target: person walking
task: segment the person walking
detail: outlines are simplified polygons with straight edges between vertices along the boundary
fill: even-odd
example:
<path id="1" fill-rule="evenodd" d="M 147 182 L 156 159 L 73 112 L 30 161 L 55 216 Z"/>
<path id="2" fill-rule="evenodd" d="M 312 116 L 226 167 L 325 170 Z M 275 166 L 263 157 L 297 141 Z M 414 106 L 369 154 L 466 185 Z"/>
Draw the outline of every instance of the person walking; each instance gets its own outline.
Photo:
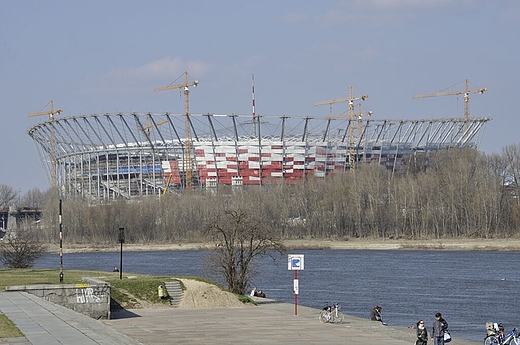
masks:
<path id="1" fill-rule="evenodd" d="M 416 330 L 417 338 L 415 344 L 416 345 L 427 345 L 428 337 L 428 335 L 427 330 L 425 326 L 424 319 L 423 321 L 422 319 L 417 322 L 416 326 Z"/>
<path id="2" fill-rule="evenodd" d="M 448 327 L 448 325 L 447 321 L 443 318 L 441 313 L 438 311 L 435 315 L 435 319 L 433 323 L 432 332 L 432 338 L 434 341 L 434 345 L 444 345 L 444 334 Z"/>

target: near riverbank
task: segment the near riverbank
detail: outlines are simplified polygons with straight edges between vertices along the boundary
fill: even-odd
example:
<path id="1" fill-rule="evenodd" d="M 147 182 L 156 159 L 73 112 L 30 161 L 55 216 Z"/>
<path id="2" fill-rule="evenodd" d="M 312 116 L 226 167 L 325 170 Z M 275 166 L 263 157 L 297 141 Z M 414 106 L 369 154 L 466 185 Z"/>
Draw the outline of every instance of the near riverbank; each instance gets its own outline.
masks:
<path id="1" fill-rule="evenodd" d="M 144 344 L 230 344 L 234 343 L 253 344 L 303 344 L 340 343 L 366 345 L 377 344 L 402 345 L 413 344 L 416 338 L 416 329 L 393 326 L 383 326 L 381 323 L 346 315 L 344 324 L 319 323 L 318 318 L 319 310 L 311 308 L 299 306 L 297 316 L 294 311 L 294 305 L 265 299 L 257 306 L 250 306 L 227 308 L 202 308 L 182 309 L 168 308 L 131 310 L 117 318 L 103 322 L 118 331 Z M 452 345 L 477 345 L 477 343 L 462 339 L 453 334 Z"/>
<path id="2" fill-rule="evenodd" d="M 334 240 L 322 240 L 305 239 L 301 240 L 289 240 L 283 241 L 289 250 L 308 249 L 342 249 L 375 250 L 448 250 L 471 251 L 520 251 L 520 239 L 458 239 L 390 240 L 368 239 Z M 150 244 L 140 244 L 124 243 L 124 251 L 154 251 L 177 250 L 200 250 L 212 248 L 213 244 L 203 243 L 176 243 Z M 64 242 L 62 247 L 63 253 L 94 252 L 111 252 L 120 250 L 120 244 L 69 244 Z M 48 252 L 59 252 L 59 246 L 56 244 L 47 246 Z"/>

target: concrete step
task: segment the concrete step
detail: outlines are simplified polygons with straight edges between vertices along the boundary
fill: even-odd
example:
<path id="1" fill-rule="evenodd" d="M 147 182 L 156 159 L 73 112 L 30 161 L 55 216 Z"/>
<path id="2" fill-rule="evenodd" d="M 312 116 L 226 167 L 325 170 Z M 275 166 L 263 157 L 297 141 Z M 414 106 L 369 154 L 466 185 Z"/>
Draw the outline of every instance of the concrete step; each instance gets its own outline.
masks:
<path id="1" fill-rule="evenodd" d="M 182 300 L 183 296 L 183 292 L 179 281 L 173 281 L 169 282 L 165 282 L 165 287 L 167 292 L 170 299 L 170 305 L 173 307 L 177 308 Z"/>

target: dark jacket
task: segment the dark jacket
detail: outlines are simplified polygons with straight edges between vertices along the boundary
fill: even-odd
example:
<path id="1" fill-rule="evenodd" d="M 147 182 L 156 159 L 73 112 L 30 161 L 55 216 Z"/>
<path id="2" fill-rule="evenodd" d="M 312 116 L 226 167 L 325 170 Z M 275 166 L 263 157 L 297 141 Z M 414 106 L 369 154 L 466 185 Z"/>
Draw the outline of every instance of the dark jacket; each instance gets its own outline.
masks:
<path id="1" fill-rule="evenodd" d="M 381 321 L 381 316 L 378 310 L 374 309 L 372 309 L 371 312 L 370 319 L 373 321 Z"/>
<path id="2" fill-rule="evenodd" d="M 417 328 L 417 339 L 415 344 L 418 345 L 425 345 L 427 344 L 428 336 L 427 330 L 425 326 L 423 329 Z"/>
<path id="3" fill-rule="evenodd" d="M 439 320 L 435 319 L 434 323 L 433 321 L 432 337 L 443 337 L 444 335 L 444 331 L 447 330 L 448 326 L 448 324 L 446 320 L 441 317 Z"/>

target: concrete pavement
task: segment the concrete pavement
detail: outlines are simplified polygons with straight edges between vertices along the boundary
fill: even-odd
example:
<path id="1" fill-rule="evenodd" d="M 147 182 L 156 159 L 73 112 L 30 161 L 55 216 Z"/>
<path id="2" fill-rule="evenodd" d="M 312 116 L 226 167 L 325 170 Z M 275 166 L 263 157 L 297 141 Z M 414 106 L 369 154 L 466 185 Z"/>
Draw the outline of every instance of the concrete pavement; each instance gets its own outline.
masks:
<path id="1" fill-rule="evenodd" d="M 98 321 L 23 292 L 2 292 L 0 296 L 0 311 L 12 320 L 25 335 L 25 338 L 0 339 L 0 344 L 36 345 L 59 344 L 83 345 L 98 344 L 221 344 L 241 343 L 246 344 L 303 344 L 340 343 L 366 345 L 377 343 L 393 345 L 406 345 L 413 344 L 416 331 L 400 327 L 384 326 L 377 322 L 345 315 L 345 322 L 339 325 L 323 324 L 318 321 L 319 310 L 298 306 L 298 316 L 294 316 L 294 305 L 266 299 L 260 305 L 235 308 L 215 308 L 179 309 L 170 307 L 129 310 L 112 313 L 113 319 Z M 454 338 L 451 345 L 474 345 L 474 343 Z"/>
<path id="2" fill-rule="evenodd" d="M 105 322 L 121 332 L 127 334 L 145 344 L 234 344 L 283 344 L 290 345 L 330 343 L 373 344 L 381 343 L 393 345 L 408 345 L 414 342 L 414 335 L 410 331 L 411 337 L 406 340 L 401 339 L 389 338 L 376 330 L 386 327 L 380 324 L 374 324 L 375 330 L 368 335 L 366 329 L 362 329 L 348 316 L 344 324 L 321 324 L 318 319 L 318 310 L 304 307 L 298 307 L 298 316 L 294 316 L 294 305 L 273 302 L 255 306 L 236 308 L 174 309 L 143 309 L 134 311 L 139 317 L 116 319 Z M 364 324 L 369 321 L 363 320 Z"/>
<path id="3" fill-rule="evenodd" d="M 141 344 L 124 334 L 118 332 L 113 328 L 89 317 L 75 312 L 70 309 L 57 305 L 25 292 L 0 292 L 0 311 L 10 319 L 20 330 L 26 338 L 18 338 L 0 339 L 0 343 L 15 344 L 54 345 L 58 344 L 91 345 L 99 344 L 108 345 L 114 344 L 129 345 Z"/>

